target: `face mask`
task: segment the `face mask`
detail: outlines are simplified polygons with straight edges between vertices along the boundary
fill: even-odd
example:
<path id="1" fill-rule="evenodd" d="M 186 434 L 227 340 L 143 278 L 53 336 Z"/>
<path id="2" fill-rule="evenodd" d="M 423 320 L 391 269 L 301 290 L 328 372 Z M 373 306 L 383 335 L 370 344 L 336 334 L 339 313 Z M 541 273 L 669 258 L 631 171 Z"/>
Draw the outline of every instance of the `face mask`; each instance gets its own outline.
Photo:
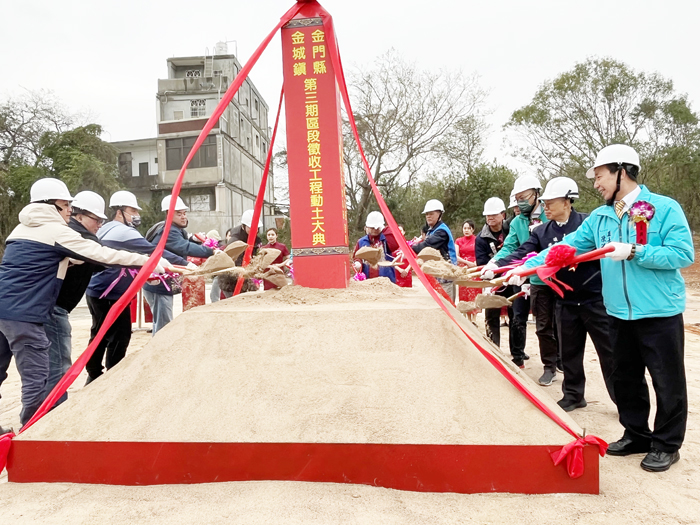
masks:
<path id="1" fill-rule="evenodd" d="M 130 226 L 136 228 L 138 228 L 141 224 L 141 217 L 137 215 L 135 216 L 133 216 L 132 219 Z"/>
<path id="2" fill-rule="evenodd" d="M 518 207 L 520 210 L 522 214 L 527 215 L 531 213 L 534 208 L 534 204 L 530 204 L 529 200 L 523 200 L 517 202 Z"/>

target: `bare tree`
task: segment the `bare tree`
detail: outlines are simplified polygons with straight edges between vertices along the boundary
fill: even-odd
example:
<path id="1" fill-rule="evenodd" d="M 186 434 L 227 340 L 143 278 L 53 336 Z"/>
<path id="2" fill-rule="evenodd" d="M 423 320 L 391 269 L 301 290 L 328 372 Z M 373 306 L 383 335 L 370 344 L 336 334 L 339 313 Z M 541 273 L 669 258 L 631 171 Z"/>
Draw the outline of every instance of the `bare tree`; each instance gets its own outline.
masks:
<path id="1" fill-rule="evenodd" d="M 466 77 L 459 72 L 435 72 L 418 70 L 415 65 L 406 62 L 392 49 L 377 60 L 374 67 L 368 70 L 356 70 L 350 77 L 350 91 L 354 114 L 362 144 L 375 181 L 386 196 L 407 187 L 430 166 L 454 164 L 465 170 L 478 159 L 482 152 L 483 109 L 486 93 L 480 88 L 474 76 Z M 372 199 L 371 189 L 361 163 L 347 122 L 344 131 L 346 178 L 348 204 L 355 217 L 355 229 L 360 230 Z"/>

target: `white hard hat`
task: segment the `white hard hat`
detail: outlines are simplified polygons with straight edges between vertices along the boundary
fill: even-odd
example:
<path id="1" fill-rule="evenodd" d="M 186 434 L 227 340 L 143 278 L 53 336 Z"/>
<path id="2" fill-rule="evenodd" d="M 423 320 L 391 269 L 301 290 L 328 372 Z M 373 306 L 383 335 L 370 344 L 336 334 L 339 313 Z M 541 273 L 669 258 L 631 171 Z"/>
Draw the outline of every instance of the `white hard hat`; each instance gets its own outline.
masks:
<path id="1" fill-rule="evenodd" d="M 424 209 L 422 213 L 424 214 L 433 211 L 437 211 L 444 212 L 444 208 L 442 203 L 436 199 L 431 199 L 426 202 Z"/>
<path id="2" fill-rule="evenodd" d="M 168 211 L 170 206 L 171 199 L 171 195 L 166 195 L 161 202 L 161 211 Z M 178 195 L 176 202 L 175 211 L 189 210 L 189 209 Z"/>
<path id="3" fill-rule="evenodd" d="M 484 205 L 483 215 L 495 215 L 502 212 L 506 210 L 503 200 L 497 197 L 492 197 L 487 200 Z"/>
<path id="4" fill-rule="evenodd" d="M 510 197 L 508 209 L 513 208 L 517 206 L 517 201 L 515 197 L 515 193 L 511 192 Z"/>
<path id="5" fill-rule="evenodd" d="M 373 211 L 368 214 L 366 221 L 366 227 L 373 228 L 383 229 L 385 226 L 385 222 L 384 217 L 381 212 L 377 211 Z"/>
<path id="6" fill-rule="evenodd" d="M 539 179 L 533 175 L 524 175 L 516 179 L 512 193 L 514 195 L 520 193 L 529 189 L 534 189 L 541 190 L 542 188 L 541 183 Z"/>
<path id="7" fill-rule="evenodd" d="M 110 198 L 109 204 L 110 208 L 126 206 L 141 210 L 141 209 L 138 205 L 136 197 L 132 192 L 121 190 L 114 193 Z"/>
<path id="8" fill-rule="evenodd" d="M 105 200 L 98 194 L 91 191 L 80 191 L 75 197 L 72 203 L 73 208 L 83 210 L 89 212 L 102 219 L 106 220 L 107 218 L 104 212 L 105 210 Z"/>
<path id="9" fill-rule="evenodd" d="M 255 211 L 250 209 L 245 211 L 244 211 L 241 217 L 241 223 L 246 226 L 250 228 L 252 227 L 253 216 Z M 262 228 L 262 217 L 259 218 L 258 228 Z"/>
<path id="10" fill-rule="evenodd" d="M 53 178 L 42 178 L 33 183 L 30 190 L 30 202 L 34 203 L 49 200 L 63 200 L 72 201 L 73 199 L 66 185 L 63 181 Z"/>
<path id="11" fill-rule="evenodd" d="M 540 199 L 545 201 L 550 199 L 559 198 L 569 198 L 574 199 L 579 198 L 579 192 L 577 184 L 573 179 L 566 177 L 557 177 L 548 181 L 545 190 L 540 198 Z"/>
<path id="12" fill-rule="evenodd" d="M 641 169 L 640 161 L 638 153 L 631 146 L 620 144 L 614 144 L 603 148 L 598 153 L 595 160 L 594 166 L 589 169 L 586 174 L 587 178 L 591 179 L 595 177 L 594 168 L 608 164 L 631 164 Z"/>

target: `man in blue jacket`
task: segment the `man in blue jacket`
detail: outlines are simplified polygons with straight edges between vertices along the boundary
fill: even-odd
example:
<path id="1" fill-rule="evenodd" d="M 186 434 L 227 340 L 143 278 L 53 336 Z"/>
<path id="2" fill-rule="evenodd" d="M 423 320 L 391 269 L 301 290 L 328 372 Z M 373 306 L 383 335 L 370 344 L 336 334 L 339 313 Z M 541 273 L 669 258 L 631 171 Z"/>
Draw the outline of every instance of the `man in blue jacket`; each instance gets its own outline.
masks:
<path id="1" fill-rule="evenodd" d="M 185 229 L 188 225 L 187 212 L 188 208 L 179 196 L 177 197 L 173 219 L 170 229 L 167 234 L 166 249 L 176 255 L 185 259 L 189 256 L 203 258 L 207 258 L 213 255 L 214 251 L 210 248 L 190 240 Z M 162 282 L 156 285 L 146 284 L 143 289 L 145 297 L 153 313 L 153 336 L 173 319 L 173 295 L 182 291 L 171 287 L 169 291 Z M 164 233 L 164 222 L 153 227 L 147 234 L 147 238 L 155 247 Z M 170 206 L 171 195 L 166 195 L 161 202 L 161 210 L 167 213 Z"/>
<path id="2" fill-rule="evenodd" d="M 428 229 L 426 235 L 425 240 L 412 246 L 413 251 L 417 254 L 425 247 L 433 248 L 439 251 L 443 257 L 454 265 L 457 265 L 457 254 L 453 237 L 449 228 L 442 220 L 444 209 L 443 205 L 439 200 L 431 199 L 427 201 L 423 211 Z M 436 279 L 448 295 L 454 300 L 455 296 L 453 282 L 442 279 Z"/>
<path id="3" fill-rule="evenodd" d="M 606 201 L 606 205 L 597 208 L 574 233 L 566 236 L 563 242 L 583 253 L 607 245 L 615 247 L 601 262 L 604 304 L 611 319 L 610 332 L 614 355 L 613 383 L 621 423 L 625 430 L 622 438 L 608 447 L 608 454 L 618 456 L 647 453 L 640 465 L 644 470 L 656 472 L 668 470 L 680 458 L 679 451 L 685 434 L 688 406 L 684 362 L 684 330 L 682 313 L 685 308 L 685 284 L 679 270 L 694 263 L 694 248 L 687 220 L 679 204 L 672 199 L 652 192 L 637 183 L 640 166 L 638 153 L 629 146 L 616 144 L 603 148 L 598 154 L 594 165 L 587 173 L 587 177 L 594 179 L 594 187 Z M 649 370 L 656 396 L 657 406 L 653 432 L 649 428 L 650 401 L 644 370 Z M 646 244 L 637 238 L 636 219 L 644 208 L 654 211 L 648 222 Z M 547 250 L 526 262 L 525 267 L 534 267 L 544 262 Z M 511 272 L 513 282 L 521 280 L 517 269 Z"/>
<path id="4" fill-rule="evenodd" d="M 154 251 L 155 247 L 142 236 L 136 228 L 140 223 L 139 207 L 135 195 L 130 192 L 122 190 L 114 193 L 110 198 L 109 205 L 114 214 L 113 220 L 103 225 L 97 232 L 98 239 L 104 246 L 149 255 Z M 96 336 L 105 320 L 110 309 L 121 297 L 134 280 L 131 274 L 125 267 L 113 267 L 93 275 L 86 291 L 86 300 L 92 317 L 91 340 Z M 104 368 L 110 369 L 124 358 L 131 338 L 132 331 L 130 309 L 126 307 L 111 326 L 86 365 L 88 375 L 87 384 L 103 374 Z M 171 263 L 180 265 L 187 264 L 186 260 L 168 251 L 164 251 L 163 259 Z"/>

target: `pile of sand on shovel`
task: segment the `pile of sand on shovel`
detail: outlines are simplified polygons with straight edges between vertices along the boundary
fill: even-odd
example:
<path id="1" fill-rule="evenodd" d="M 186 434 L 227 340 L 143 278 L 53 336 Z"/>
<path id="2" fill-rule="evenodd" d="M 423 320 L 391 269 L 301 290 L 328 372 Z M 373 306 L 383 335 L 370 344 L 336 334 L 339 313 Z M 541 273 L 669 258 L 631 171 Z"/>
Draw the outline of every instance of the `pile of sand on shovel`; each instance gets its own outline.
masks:
<path id="1" fill-rule="evenodd" d="M 402 289 L 381 278 L 355 283 L 343 290 L 316 290 L 291 285 L 278 291 L 255 292 L 189 310 L 162 329 L 145 348 L 130 355 L 83 390 L 79 390 L 17 439 L 37 440 L 215 442 L 417 443 L 453 444 L 564 445 L 573 438 L 525 399 L 475 348 L 423 290 Z M 509 365 L 515 376 L 575 429 L 580 428 L 516 368 Z M 470 323 L 460 321 L 473 338 L 509 363 Z"/>

